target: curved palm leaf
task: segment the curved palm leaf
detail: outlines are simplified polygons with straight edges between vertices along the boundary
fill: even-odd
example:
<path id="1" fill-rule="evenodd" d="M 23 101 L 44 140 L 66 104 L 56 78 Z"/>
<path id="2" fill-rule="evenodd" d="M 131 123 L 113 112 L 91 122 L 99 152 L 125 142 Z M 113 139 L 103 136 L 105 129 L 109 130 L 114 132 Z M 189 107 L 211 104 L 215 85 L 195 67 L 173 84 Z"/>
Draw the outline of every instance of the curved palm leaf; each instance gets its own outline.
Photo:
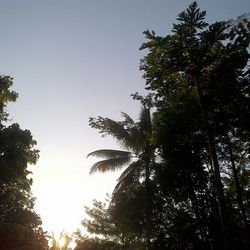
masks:
<path id="1" fill-rule="evenodd" d="M 130 157 L 132 156 L 131 152 L 127 151 L 116 150 L 108 149 L 100 149 L 102 150 L 97 150 L 92 152 L 87 155 L 88 158 L 90 156 L 101 157 L 105 159 L 113 158 Z"/>
<path id="2" fill-rule="evenodd" d="M 125 118 L 125 122 L 128 124 L 133 125 L 135 125 L 135 123 L 133 119 L 126 113 L 125 112 L 121 112 L 122 116 Z"/>
<path id="3" fill-rule="evenodd" d="M 90 174 L 92 174 L 99 171 L 99 172 L 114 171 L 115 171 L 121 168 L 125 165 L 129 163 L 131 161 L 131 157 L 121 157 L 117 158 L 112 158 L 96 162 L 91 168 L 90 170 Z"/>
<path id="4" fill-rule="evenodd" d="M 122 190 L 123 190 L 123 187 L 133 180 L 133 178 L 141 169 L 143 165 L 142 161 L 139 160 L 132 163 L 125 169 L 117 180 L 118 182 L 115 187 L 113 193 L 114 194 L 116 195 L 117 194 Z"/>
<path id="5" fill-rule="evenodd" d="M 98 118 L 90 118 L 89 122 L 91 127 L 94 128 L 98 129 L 101 134 L 105 135 L 109 135 L 113 136 L 124 149 L 135 152 L 140 152 L 142 143 L 142 137 L 139 128 L 135 122 L 126 113 L 122 113 L 124 118 L 125 118 L 125 121 L 118 121 L 118 122 L 108 118 L 104 118 L 99 116 Z"/>
<path id="6" fill-rule="evenodd" d="M 138 170 L 142 168 L 143 162 L 141 160 L 137 160 L 139 161 L 132 162 L 122 173 L 117 180 L 119 181 L 117 182 L 122 182 L 130 173 L 136 170 Z"/>
<path id="7" fill-rule="evenodd" d="M 106 133 L 111 135 L 118 141 L 122 148 L 124 148 L 130 150 L 137 150 L 138 145 L 135 143 L 135 139 L 124 126 L 124 124 L 120 122 L 117 122 L 113 120 L 109 119 L 105 119 L 105 123 Z"/>

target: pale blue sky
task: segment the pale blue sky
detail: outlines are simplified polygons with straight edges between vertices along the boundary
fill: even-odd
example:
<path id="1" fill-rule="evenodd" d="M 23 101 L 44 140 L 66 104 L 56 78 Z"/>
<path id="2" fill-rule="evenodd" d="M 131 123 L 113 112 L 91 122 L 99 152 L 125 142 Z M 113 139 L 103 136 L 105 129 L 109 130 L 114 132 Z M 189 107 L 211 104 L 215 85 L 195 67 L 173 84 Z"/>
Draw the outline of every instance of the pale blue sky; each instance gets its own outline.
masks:
<path id="1" fill-rule="evenodd" d="M 33 191 L 37 199 L 37 210 L 41 215 L 46 229 L 50 230 L 59 231 L 64 228 L 71 231 L 75 229 L 84 217 L 83 206 L 89 204 L 93 198 L 104 199 L 105 193 L 112 190 L 117 175 L 104 175 L 88 176 L 88 171 L 94 159 L 86 160 L 86 154 L 98 148 L 117 147 L 111 138 L 101 138 L 97 131 L 91 129 L 88 125 L 88 117 L 100 115 L 116 119 L 119 118 L 119 111 L 124 111 L 136 118 L 139 108 L 139 104 L 131 100 L 130 94 L 138 91 L 144 93 L 144 82 L 139 71 L 139 61 L 143 56 L 143 52 L 138 50 L 144 39 L 142 32 L 148 29 L 162 35 L 169 33 L 171 26 L 179 12 L 186 8 L 193 1 L 183 0 L 43 0 L 0 0 L 0 29 L 1 33 L 0 54 L 0 74 L 10 75 L 14 77 L 14 88 L 19 94 L 19 99 L 14 105 L 10 105 L 8 109 L 14 121 L 19 122 L 23 128 L 30 129 L 38 143 L 38 148 L 41 152 L 38 164 L 32 168 L 34 175 Z M 208 21 L 225 20 L 236 17 L 250 11 L 250 2 L 246 0 L 199 0 L 200 9 L 207 9 Z"/>

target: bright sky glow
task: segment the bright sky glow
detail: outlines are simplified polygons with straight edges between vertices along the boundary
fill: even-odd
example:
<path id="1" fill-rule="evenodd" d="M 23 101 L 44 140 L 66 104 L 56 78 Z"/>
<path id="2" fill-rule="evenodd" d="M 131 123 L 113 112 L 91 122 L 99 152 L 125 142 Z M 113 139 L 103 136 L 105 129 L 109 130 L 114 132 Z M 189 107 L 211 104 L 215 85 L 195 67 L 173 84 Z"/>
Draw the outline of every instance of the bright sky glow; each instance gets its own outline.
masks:
<path id="1" fill-rule="evenodd" d="M 17 122 L 24 128 L 30 130 L 38 143 L 37 147 L 40 151 L 40 159 L 36 166 L 29 167 L 33 172 L 33 194 L 37 197 L 36 210 L 41 215 L 45 229 L 58 235 L 64 228 L 67 232 L 74 232 L 84 217 L 84 206 L 91 206 L 92 199 L 105 200 L 105 193 L 111 193 L 119 173 L 88 175 L 90 166 L 94 163 L 95 159 L 86 159 L 86 155 L 91 151 L 102 148 L 119 148 L 111 138 L 103 138 L 94 130 L 88 127 L 88 117 L 101 115 L 115 119 L 120 119 L 120 111 L 126 112 L 136 119 L 139 109 L 139 104 L 131 100 L 130 94 L 138 91 L 144 94 L 144 82 L 139 71 L 139 61 L 144 52 L 138 50 L 144 39 L 142 32 L 148 29 L 155 30 L 157 34 L 168 34 L 178 13 L 188 6 L 192 1 L 160 0 L 155 1 L 145 0 L 42 0 L 38 1 L 30 0 L 1 0 L 0 18 L 1 41 L 0 48 L 0 74 L 14 76 L 14 88 L 19 94 L 18 102 L 7 107 L 13 122 Z M 199 0 L 200 8 L 207 10 L 208 21 L 225 20 L 236 17 L 250 11 L 250 5 L 249 0 L 214 0 L 206 1 Z"/>
<path id="2" fill-rule="evenodd" d="M 62 248 L 66 242 L 65 238 L 63 237 L 64 238 L 60 238 L 59 241 L 59 247 Z"/>

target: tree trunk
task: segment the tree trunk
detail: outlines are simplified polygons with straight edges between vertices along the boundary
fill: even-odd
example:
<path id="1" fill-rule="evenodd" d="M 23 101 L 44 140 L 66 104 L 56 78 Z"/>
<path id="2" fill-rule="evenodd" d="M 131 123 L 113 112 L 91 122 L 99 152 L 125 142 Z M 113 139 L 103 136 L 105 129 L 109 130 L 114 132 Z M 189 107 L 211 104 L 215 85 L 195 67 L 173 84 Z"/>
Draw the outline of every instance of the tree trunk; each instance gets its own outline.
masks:
<path id="1" fill-rule="evenodd" d="M 151 161 L 154 161 L 154 152 L 150 141 L 152 132 L 152 126 L 151 121 L 150 108 L 147 108 L 147 124 L 148 126 L 145 132 L 146 132 L 145 136 L 146 140 L 144 160 L 145 164 L 145 230 L 146 250 L 150 250 L 151 248 L 150 237 L 151 239 L 151 228 L 152 208 L 152 199 L 151 192 L 152 194 L 150 179 L 150 172 L 151 174 L 150 167 Z"/>
<path id="2" fill-rule="evenodd" d="M 232 148 L 230 139 L 228 135 L 226 135 L 226 140 L 228 148 L 229 155 L 231 163 L 232 170 L 235 183 L 236 190 L 237 194 L 237 200 L 241 213 L 242 219 L 246 230 L 248 227 L 248 225 L 247 220 L 245 207 L 243 202 L 243 198 L 242 189 L 240 185 L 239 179 L 235 163 L 235 161 Z"/>
<path id="3" fill-rule="evenodd" d="M 149 164 L 146 164 L 145 175 L 145 216 L 145 228 L 146 246 L 146 250 L 151 250 L 150 245 L 151 227 L 151 196 L 150 179 L 150 173 Z"/>
<path id="4" fill-rule="evenodd" d="M 216 148 L 212 131 L 211 131 L 208 120 L 207 113 L 204 106 L 202 93 L 196 78 L 194 76 L 193 78 L 197 90 L 198 96 L 198 100 L 200 108 L 203 124 L 207 135 L 209 150 L 211 161 L 213 165 L 213 168 L 217 193 L 218 199 L 219 210 L 221 229 L 223 237 L 223 244 L 224 250 L 228 250 L 229 248 L 228 225 L 227 227 L 228 221 L 228 219 L 226 203 L 224 193 L 223 187 L 220 174 L 220 170 L 217 156 L 216 152 Z"/>

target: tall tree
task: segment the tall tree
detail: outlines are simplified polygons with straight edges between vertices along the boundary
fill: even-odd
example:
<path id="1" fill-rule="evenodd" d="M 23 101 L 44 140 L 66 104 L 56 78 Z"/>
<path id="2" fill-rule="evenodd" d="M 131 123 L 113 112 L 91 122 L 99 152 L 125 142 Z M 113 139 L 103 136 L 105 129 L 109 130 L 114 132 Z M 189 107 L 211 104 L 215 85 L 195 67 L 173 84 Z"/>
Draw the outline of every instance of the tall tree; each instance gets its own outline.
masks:
<path id="1" fill-rule="evenodd" d="M 161 109 L 170 109 L 175 106 L 178 109 L 183 103 L 188 105 L 192 99 L 192 105 L 197 105 L 200 109 L 198 118 L 197 113 L 193 114 L 196 119 L 196 133 L 205 134 L 207 138 L 207 146 L 202 146 L 209 154 L 213 172 L 211 176 L 214 180 L 218 199 L 221 228 L 225 249 L 230 249 L 231 243 L 229 209 L 226 202 L 222 180 L 221 173 L 223 159 L 220 159 L 220 153 L 225 144 L 225 138 L 233 134 L 245 141 L 249 141 L 249 127 L 245 126 L 249 123 L 249 71 L 247 68 L 247 64 L 249 57 L 248 49 L 249 43 L 249 23 L 240 24 L 232 29 L 229 28 L 227 22 L 217 22 L 210 25 L 205 22 L 206 12 L 199 9 L 195 1 L 184 11 L 179 14 L 177 19 L 179 22 L 173 26 L 173 34 L 165 37 L 156 36 L 154 32 L 145 31 L 145 35 L 149 41 L 143 44 L 141 49 L 148 49 L 148 53 L 141 62 L 141 68 L 144 72 L 144 77 L 146 80 L 147 88 L 153 92 L 158 103 L 158 111 L 161 112 Z M 232 155 L 231 148 L 229 144 L 227 155 Z M 232 169 L 233 167 L 233 158 L 231 157 Z M 235 183 L 237 183 L 237 177 L 235 174 Z M 176 109 L 176 114 L 180 111 Z M 238 193 L 240 189 L 238 186 Z"/>
<path id="2" fill-rule="evenodd" d="M 150 183 L 150 170 L 154 161 L 154 149 L 151 142 L 152 136 L 152 129 L 150 112 L 150 108 L 145 105 L 142 109 L 140 114 L 139 121 L 135 122 L 130 116 L 123 112 L 124 121 L 117 122 L 108 118 L 99 117 L 96 119 L 90 118 L 90 126 L 99 130 L 103 135 L 112 135 L 119 142 L 121 147 L 126 151 L 105 149 L 92 152 L 87 156 L 96 156 L 106 158 L 103 160 L 99 161 L 92 166 L 90 173 L 98 171 L 104 172 L 109 171 L 113 171 L 119 169 L 125 165 L 128 165 L 119 178 L 118 183 L 114 191 L 114 195 L 118 193 L 136 176 L 140 177 L 143 173 L 145 180 L 145 227 L 146 249 L 150 249 L 151 207 L 150 202 L 151 198 Z"/>

